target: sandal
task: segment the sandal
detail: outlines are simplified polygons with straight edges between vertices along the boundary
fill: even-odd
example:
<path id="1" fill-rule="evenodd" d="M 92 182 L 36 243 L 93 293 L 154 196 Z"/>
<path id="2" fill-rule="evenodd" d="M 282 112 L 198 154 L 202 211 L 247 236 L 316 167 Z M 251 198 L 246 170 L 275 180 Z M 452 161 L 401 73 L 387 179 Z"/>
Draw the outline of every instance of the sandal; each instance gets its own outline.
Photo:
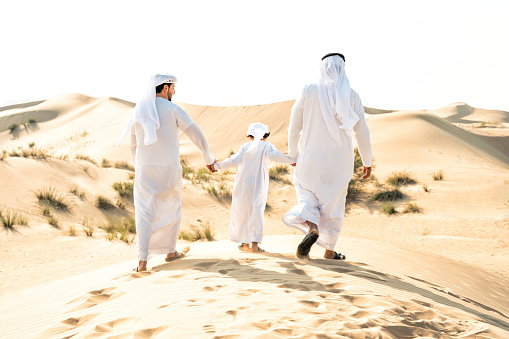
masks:
<path id="1" fill-rule="evenodd" d="M 178 252 L 176 251 L 174 256 L 169 258 L 167 256 L 165 259 L 166 262 L 170 262 L 175 260 L 183 258 L 185 255 L 185 253 L 183 252 Z"/>
<path id="2" fill-rule="evenodd" d="M 308 257 L 308 255 L 313 244 L 318 240 L 319 236 L 319 235 L 313 232 L 308 234 L 307 234 L 302 241 L 298 246 L 297 253 L 297 257 L 302 258 Z"/>
<path id="3" fill-rule="evenodd" d="M 262 253 L 266 251 L 260 247 L 258 247 L 258 251 L 254 251 L 250 250 L 254 253 Z"/>
<path id="4" fill-rule="evenodd" d="M 336 260 L 346 260 L 346 256 L 340 253 L 334 252 L 335 256 L 331 259 Z"/>

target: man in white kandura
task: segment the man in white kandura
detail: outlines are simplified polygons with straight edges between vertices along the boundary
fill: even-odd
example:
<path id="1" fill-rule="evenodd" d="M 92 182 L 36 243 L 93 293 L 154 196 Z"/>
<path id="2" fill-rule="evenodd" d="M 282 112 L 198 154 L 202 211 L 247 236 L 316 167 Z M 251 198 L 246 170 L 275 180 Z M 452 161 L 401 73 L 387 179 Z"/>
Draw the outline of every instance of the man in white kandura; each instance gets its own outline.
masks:
<path id="1" fill-rule="evenodd" d="M 176 252 L 176 246 L 181 218 L 182 168 L 180 164 L 179 149 L 179 129 L 183 131 L 200 150 L 209 170 L 214 171 L 213 165 L 215 161 L 207 142 L 200 128 L 181 107 L 171 102 L 172 97 L 175 93 L 175 84 L 177 80 L 174 76 L 167 74 L 157 74 L 152 77 L 145 94 L 135 107 L 131 118 L 118 142 L 130 131 L 131 135 L 131 152 L 136 172 L 134 184 L 134 200 L 138 255 L 139 261 L 136 271 L 146 271 L 149 254 L 167 254 L 166 261 L 171 261 L 182 257 L 185 253 Z"/>
<path id="2" fill-rule="evenodd" d="M 298 162 L 293 175 L 298 204 L 284 215 L 283 221 L 286 225 L 300 230 L 306 235 L 297 248 L 297 257 L 308 257 L 311 247 L 315 242 L 325 249 L 324 259 L 345 259 L 345 256 L 334 251 L 335 246 L 343 223 L 348 184 L 353 175 L 354 163 L 354 152 L 352 134 L 353 129 L 364 167 L 364 180 L 370 176 L 372 163 L 372 153 L 369 132 L 364 113 L 364 109 L 358 94 L 350 88 L 349 81 L 345 73 L 345 57 L 339 53 L 332 53 L 322 57 L 320 77 L 318 83 L 308 85 L 303 89 L 301 97 L 297 99 L 292 109 L 288 136 L 289 156 Z"/>

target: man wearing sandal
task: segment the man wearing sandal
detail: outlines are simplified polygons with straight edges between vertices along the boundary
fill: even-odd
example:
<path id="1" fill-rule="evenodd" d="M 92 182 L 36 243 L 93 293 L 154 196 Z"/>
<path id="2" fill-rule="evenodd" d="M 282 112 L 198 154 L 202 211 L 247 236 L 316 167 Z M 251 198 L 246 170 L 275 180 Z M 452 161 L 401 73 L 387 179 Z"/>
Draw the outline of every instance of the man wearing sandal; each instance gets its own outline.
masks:
<path id="1" fill-rule="evenodd" d="M 366 121 L 363 107 L 358 94 L 352 90 L 345 72 L 345 57 L 339 53 L 332 53 L 322 57 L 319 82 L 304 87 L 301 97 L 296 100 L 291 112 L 288 140 L 289 157 L 297 162 L 294 174 L 294 182 L 298 204 L 284 215 L 283 221 L 286 225 L 297 229 L 306 234 L 297 249 L 297 257 L 307 259 L 312 245 L 316 243 L 325 249 L 324 258 L 343 260 L 347 257 L 334 251 L 344 219 L 348 184 L 352 177 L 354 166 L 354 150 L 352 136 L 353 130 L 364 167 L 364 180 L 370 176 L 372 163 L 372 154 L 369 131 Z"/>
<path id="2" fill-rule="evenodd" d="M 166 254 L 166 262 L 180 258 L 185 255 L 186 249 L 181 252 L 176 252 L 176 247 L 182 212 L 181 196 L 182 192 L 182 170 L 179 157 L 179 130 L 183 131 L 200 150 L 209 170 L 214 172 L 213 165 L 215 161 L 207 142 L 201 130 L 183 109 L 171 102 L 175 89 L 176 78 L 168 74 L 157 74 L 152 77 L 144 95 L 134 108 L 132 116 L 118 142 L 128 133 L 131 132 L 131 153 L 136 172 L 134 187 L 134 199 L 138 254 L 139 262 L 136 271 L 146 271 L 149 254 Z"/>

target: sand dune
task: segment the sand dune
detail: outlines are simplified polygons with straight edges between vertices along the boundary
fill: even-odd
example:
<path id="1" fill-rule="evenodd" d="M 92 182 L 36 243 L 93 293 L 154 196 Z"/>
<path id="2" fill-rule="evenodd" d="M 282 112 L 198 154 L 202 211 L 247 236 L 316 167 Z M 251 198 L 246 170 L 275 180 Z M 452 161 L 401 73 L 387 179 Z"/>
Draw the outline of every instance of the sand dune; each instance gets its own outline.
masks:
<path id="1" fill-rule="evenodd" d="M 400 187 L 405 197 L 393 204 L 400 213 L 389 217 L 379 211 L 380 204 L 369 200 L 380 188 L 371 181 L 349 206 L 337 250 L 347 254 L 347 263 L 322 261 L 320 248 L 313 249 L 311 262 L 296 260 L 293 253 L 301 235 L 283 225 L 280 217 L 296 203 L 291 167 L 284 177 L 286 181 L 271 180 L 263 246 L 270 252 L 266 255 L 240 254 L 228 239 L 230 196 L 210 194 L 209 188 L 232 188 L 235 172 L 218 173 L 202 181 L 184 180 L 182 228 L 207 223 L 214 227 L 216 242 L 192 244 L 190 255 L 179 263 L 165 264 L 161 256 L 149 261 L 149 273 L 129 273 L 135 262 L 135 245 L 105 240 L 106 233 L 98 227 L 112 218 L 132 215 L 132 200 L 124 198 L 125 208 L 99 209 L 94 200 L 100 195 L 115 201 L 120 198 L 111 184 L 130 180 L 130 170 L 101 167 L 101 160 L 130 162 L 129 139 L 124 139 L 118 149 L 114 146 L 135 104 L 113 97 L 93 98 L 78 94 L 66 94 L 47 100 L 0 108 L 0 151 L 6 151 L 0 165 L 0 210 L 24 213 L 30 225 L 6 229 L 0 250 L 2 262 L 0 288 L 0 338 L 34 337 L 81 338 L 218 337 L 261 337 L 449 338 L 504 338 L 509 336 L 509 241 L 509 139 L 506 125 L 509 112 L 478 109 L 460 102 L 434 111 L 397 111 L 366 108 L 374 151 L 375 169 L 379 184 L 384 184 L 386 175 L 396 171 L 408 170 L 418 183 Z M 180 103 L 202 129 L 219 161 L 246 142 L 245 133 L 249 124 L 258 120 L 268 125 L 272 133 L 268 140 L 286 152 L 287 129 L 293 100 L 269 105 L 209 107 Z M 51 209 L 61 223 L 60 230 L 49 225 L 34 191 L 49 186 L 67 197 L 69 210 Z M 205 166 L 197 150 L 183 134 L 180 153 L 195 169 Z M 93 237 L 86 237 L 81 229 L 84 217 L 92 217 L 97 228 Z M 423 210 L 417 214 L 401 213 L 406 202 L 416 202 Z M 476 133 L 482 122 L 494 125 L 490 135 Z M 73 185 L 87 190 L 83 198 L 69 192 Z M 48 156 L 23 156 L 22 150 L 39 150 Z M 434 182 L 432 172 L 442 170 L 446 179 Z M 67 236 L 67 227 L 76 227 L 78 236 Z M 11 132 L 8 127 L 12 124 L 22 124 Z M 90 160 L 75 159 L 81 155 Z M 9 156 L 12 151 L 20 157 Z"/>
<path id="2" fill-rule="evenodd" d="M 127 273 L 130 263 L 121 264 L 28 290 L 3 300 L 0 307 L 0 334 L 4 337 L 86 338 L 90 337 L 119 338 L 188 337 L 242 338 L 300 338 L 323 337 L 337 338 L 352 337 L 414 338 L 419 337 L 503 338 L 509 334 L 508 304 L 504 301 L 509 297 L 508 282 L 475 269 L 436 257 L 388 247 L 362 240 L 343 238 L 340 244 L 354 259 L 339 263 L 319 259 L 304 261 L 295 258 L 291 253 L 300 240 L 299 236 L 274 236 L 266 239 L 266 249 L 278 251 L 261 255 L 241 253 L 228 241 L 194 244 L 188 256 L 181 261 L 168 264 L 159 257 L 151 261 L 152 269 L 145 273 Z M 424 263 L 420 270 L 414 270 L 414 262 Z M 490 293 L 479 293 L 488 288 Z M 22 320 L 23 326 L 16 326 Z"/>

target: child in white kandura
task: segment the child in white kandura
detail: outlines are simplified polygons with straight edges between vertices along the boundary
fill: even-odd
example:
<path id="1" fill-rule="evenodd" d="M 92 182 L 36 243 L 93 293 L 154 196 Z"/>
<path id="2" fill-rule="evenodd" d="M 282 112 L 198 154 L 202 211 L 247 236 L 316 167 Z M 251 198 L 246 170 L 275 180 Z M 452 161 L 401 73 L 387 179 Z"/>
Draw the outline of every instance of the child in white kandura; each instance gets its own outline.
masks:
<path id="1" fill-rule="evenodd" d="M 261 123 L 253 123 L 248 128 L 247 137 L 253 140 L 242 145 L 239 151 L 223 161 L 213 163 L 216 170 L 240 166 L 235 178 L 232 198 L 230 236 L 230 240 L 241 244 L 238 248 L 243 251 L 264 252 L 258 245 L 263 239 L 264 213 L 269 185 L 268 160 L 295 165 L 295 161 L 290 158 L 266 140 L 270 133 L 267 126 Z"/>

